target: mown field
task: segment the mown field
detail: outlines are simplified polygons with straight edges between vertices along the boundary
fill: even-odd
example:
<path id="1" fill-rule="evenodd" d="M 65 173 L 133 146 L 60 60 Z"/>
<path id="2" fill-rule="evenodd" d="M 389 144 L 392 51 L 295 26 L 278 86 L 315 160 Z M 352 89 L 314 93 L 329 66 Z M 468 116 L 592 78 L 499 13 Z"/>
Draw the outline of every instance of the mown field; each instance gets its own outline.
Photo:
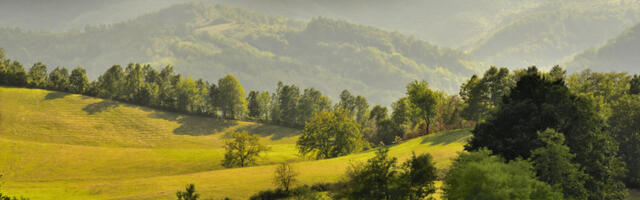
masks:
<path id="1" fill-rule="evenodd" d="M 310 184 L 324 182 L 332 182 L 340 180 L 350 163 L 361 162 L 373 156 L 373 152 L 369 151 L 334 159 L 315 161 L 299 157 L 295 148 L 295 143 L 299 130 L 252 122 L 223 120 L 206 117 L 183 115 L 100 99 L 46 90 L 1 87 L 0 92 L 0 172 L 4 174 L 2 181 L 2 192 L 36 199 L 174 199 L 174 192 L 193 182 L 204 198 L 219 198 L 246 199 L 257 191 L 272 188 L 273 165 L 285 161 L 293 161 L 300 174 L 300 184 Z M 457 152 L 461 151 L 465 140 L 469 135 L 468 131 L 454 131 L 415 139 L 391 147 L 390 154 L 404 160 L 414 152 L 418 153 L 429 152 L 434 156 L 439 167 L 446 167 Z M 231 131 L 246 130 L 253 134 L 258 134 L 271 149 L 258 160 L 257 166 L 239 169 L 226 169 L 222 167 L 224 137 Z"/>
<path id="2" fill-rule="evenodd" d="M 194 183 L 204 199 L 229 197 L 233 199 L 245 199 L 258 191 L 273 188 L 272 180 L 275 164 L 285 161 L 292 161 L 299 174 L 300 184 L 309 184 L 340 181 L 350 164 L 364 161 L 374 155 L 371 150 L 339 158 L 315 161 L 299 157 L 295 148 L 295 143 L 299 130 L 251 122 L 223 120 L 199 116 L 183 115 L 83 96 L 43 90 L 0 87 L 0 172 L 4 175 L 1 181 L 1 190 L 6 193 L 33 199 L 174 199 L 175 192 L 190 183 Z M 417 138 L 390 147 L 390 155 L 398 157 L 400 161 L 407 159 L 412 153 L 432 153 L 439 168 L 446 168 L 457 153 L 463 150 L 463 146 L 470 135 L 468 130 L 458 130 Z M 222 145 L 226 134 L 243 129 L 262 137 L 262 142 L 270 147 L 270 151 L 262 155 L 255 167 L 226 169 L 221 166 L 223 155 Z"/>

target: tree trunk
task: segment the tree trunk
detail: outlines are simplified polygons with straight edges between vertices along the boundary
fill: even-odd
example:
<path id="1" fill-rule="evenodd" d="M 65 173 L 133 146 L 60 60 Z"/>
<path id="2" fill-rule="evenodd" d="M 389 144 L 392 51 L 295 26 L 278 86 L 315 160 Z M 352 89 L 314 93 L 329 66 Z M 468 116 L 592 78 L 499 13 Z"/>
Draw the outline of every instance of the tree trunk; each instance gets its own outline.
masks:
<path id="1" fill-rule="evenodd" d="M 425 117 L 426 130 L 425 131 L 426 134 L 424 135 L 428 135 L 429 134 L 430 126 L 430 119 L 429 117 Z"/>

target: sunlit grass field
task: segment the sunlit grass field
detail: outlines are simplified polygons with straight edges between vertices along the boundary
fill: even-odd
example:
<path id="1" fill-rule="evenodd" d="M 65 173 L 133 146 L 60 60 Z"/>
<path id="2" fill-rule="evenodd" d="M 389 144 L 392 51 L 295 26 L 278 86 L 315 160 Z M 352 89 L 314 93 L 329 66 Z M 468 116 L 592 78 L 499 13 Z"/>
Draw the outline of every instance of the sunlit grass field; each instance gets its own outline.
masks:
<path id="1" fill-rule="evenodd" d="M 299 174 L 299 184 L 309 184 L 340 181 L 351 163 L 363 162 L 374 155 L 372 150 L 334 159 L 314 161 L 298 157 L 295 144 L 299 130 L 244 121 L 230 121 L 198 116 L 183 115 L 94 98 L 44 90 L 0 87 L 0 173 L 5 174 L 1 181 L 1 190 L 11 195 L 28 197 L 34 200 L 43 199 L 175 199 L 175 192 L 190 183 L 195 183 L 198 191 L 204 199 L 229 197 L 233 199 L 245 199 L 258 191 L 273 188 L 272 178 L 275 164 L 286 161 L 291 161 Z M 397 157 L 402 161 L 410 157 L 412 152 L 433 154 L 439 168 L 446 168 L 470 136 L 468 130 L 457 130 L 413 139 L 390 147 L 390 155 Z M 243 130 L 262 136 L 262 142 L 272 149 L 260 157 L 256 166 L 246 168 L 226 169 L 221 166 L 223 155 L 222 147 L 225 135 L 229 132 Z"/>

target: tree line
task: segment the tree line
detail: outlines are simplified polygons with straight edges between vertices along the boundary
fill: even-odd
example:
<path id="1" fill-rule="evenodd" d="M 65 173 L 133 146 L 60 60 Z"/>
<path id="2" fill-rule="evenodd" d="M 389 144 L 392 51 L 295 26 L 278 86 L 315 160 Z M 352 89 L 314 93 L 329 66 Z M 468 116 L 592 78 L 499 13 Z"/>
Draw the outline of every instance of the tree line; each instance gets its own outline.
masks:
<path id="1" fill-rule="evenodd" d="M 130 63 L 126 66 L 113 65 L 95 80 L 89 81 L 84 68 L 78 67 L 70 70 L 65 67 L 57 67 L 50 71 L 45 64 L 38 62 L 27 70 L 20 62 L 6 59 L 2 53 L 0 59 L 0 85 L 47 89 L 109 99 L 181 113 L 204 115 L 226 119 L 252 120 L 301 129 L 315 116 L 325 112 L 337 113 L 342 112 L 353 121 L 362 138 L 374 145 L 389 144 L 435 131 L 447 130 L 463 127 L 468 127 L 472 124 L 461 118 L 463 101 L 459 98 L 440 91 L 431 90 L 426 81 L 417 81 L 409 84 L 407 96 L 399 99 L 391 106 L 392 113 L 384 106 L 376 105 L 372 107 L 366 98 L 360 95 L 355 95 L 345 89 L 340 93 L 338 101 L 334 105 L 330 98 L 313 88 L 301 89 L 294 84 L 286 84 L 278 82 L 274 91 L 260 91 L 252 90 L 247 93 L 237 78 L 229 74 L 214 82 L 186 77 L 176 73 L 171 65 L 158 70 L 147 64 Z"/>

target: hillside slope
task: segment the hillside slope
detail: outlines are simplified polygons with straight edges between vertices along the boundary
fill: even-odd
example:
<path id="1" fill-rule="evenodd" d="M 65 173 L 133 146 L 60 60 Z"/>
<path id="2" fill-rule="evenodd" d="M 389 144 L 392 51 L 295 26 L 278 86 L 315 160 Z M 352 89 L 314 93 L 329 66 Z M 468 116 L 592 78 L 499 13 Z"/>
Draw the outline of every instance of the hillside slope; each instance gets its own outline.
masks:
<path id="1" fill-rule="evenodd" d="M 291 129 L 238 121 L 233 122 L 229 125 L 221 125 L 213 119 L 179 115 L 110 101 L 111 107 L 97 111 L 86 111 L 88 107 L 106 101 L 99 99 L 35 89 L 0 88 L 0 172 L 4 174 L 2 190 L 10 194 L 28 197 L 34 200 L 47 199 L 173 199 L 176 191 L 189 183 L 194 183 L 203 197 L 243 199 L 258 191 L 272 188 L 273 164 L 285 161 L 295 161 L 294 167 L 299 170 L 301 184 L 339 181 L 350 163 L 363 161 L 373 156 L 371 151 L 333 159 L 314 161 L 306 161 L 298 157 L 295 148 L 296 131 Z M 224 169 L 219 165 L 224 153 L 219 142 L 227 131 L 247 129 L 252 133 L 263 136 L 262 141 L 272 148 L 258 160 L 258 166 L 239 169 Z M 421 137 L 391 147 L 389 154 L 403 160 L 409 158 L 412 152 L 420 153 L 431 152 L 440 168 L 448 166 L 452 157 L 461 150 L 470 132 L 462 130 Z M 200 128 L 180 129 L 191 122 L 198 124 Z M 165 116 L 174 116 L 183 120 L 174 121 Z M 67 126 L 71 121 L 77 126 Z M 110 116 L 120 116 L 118 120 Z"/>
<path id="2" fill-rule="evenodd" d="M 616 37 L 606 42 L 604 45 L 586 50 L 575 57 L 575 59 L 567 64 L 568 69 L 572 71 L 577 71 L 585 69 L 590 69 L 595 71 L 606 72 L 614 71 L 619 72 L 640 73 L 640 58 L 637 53 L 640 52 L 640 24 L 637 24 L 621 33 Z"/>
<path id="3" fill-rule="evenodd" d="M 586 49 L 603 43 L 627 28 L 640 21 L 640 5 L 637 0 L 629 1 L 547 1 L 535 8 L 519 13 L 512 22 L 497 27 L 492 33 L 470 46 L 470 52 L 478 59 L 489 65 L 504 66 L 512 68 L 520 68 L 535 65 L 546 68 L 558 64 L 562 64 L 574 55 Z"/>
<path id="4" fill-rule="evenodd" d="M 385 105 L 403 95 L 405 84 L 416 79 L 426 79 L 432 86 L 454 94 L 464 79 L 479 70 L 482 66 L 464 53 L 448 48 L 442 48 L 402 34 L 325 18 L 318 18 L 305 22 L 255 13 L 236 8 L 204 3 L 190 3 L 177 5 L 133 20 L 108 26 L 88 27 L 82 32 L 49 33 L 0 28 L 0 43 L 9 57 L 30 64 L 40 60 L 51 67 L 80 65 L 86 68 L 90 78 L 94 78 L 112 64 L 125 64 L 130 62 L 151 63 L 155 68 L 169 64 L 174 65 L 177 71 L 182 74 L 213 81 L 228 73 L 236 75 L 246 89 L 273 89 L 278 81 L 296 84 L 301 87 L 314 87 L 335 98 L 343 88 L 365 96 L 372 102 Z"/>

